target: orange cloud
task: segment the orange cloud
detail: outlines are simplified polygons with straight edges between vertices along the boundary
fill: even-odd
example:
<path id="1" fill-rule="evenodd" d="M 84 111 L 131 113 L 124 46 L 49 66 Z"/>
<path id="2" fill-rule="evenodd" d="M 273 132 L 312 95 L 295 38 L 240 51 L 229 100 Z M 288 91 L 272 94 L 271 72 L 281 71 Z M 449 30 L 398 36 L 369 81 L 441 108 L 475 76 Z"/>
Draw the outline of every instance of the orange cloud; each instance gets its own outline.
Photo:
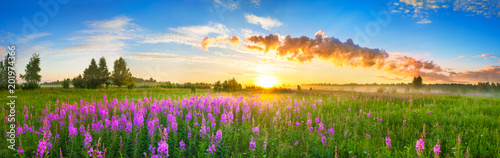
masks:
<path id="1" fill-rule="evenodd" d="M 438 65 L 431 61 L 418 60 L 412 57 L 396 55 L 389 55 L 386 51 L 382 49 L 362 47 L 356 44 L 349 38 L 344 43 L 333 37 L 324 36 L 324 32 L 320 30 L 315 35 L 313 39 L 305 36 L 295 37 L 288 35 L 281 39 L 279 34 L 270 34 L 266 36 L 256 35 L 246 37 L 244 47 L 246 49 L 264 53 L 274 52 L 280 57 L 289 61 L 301 63 L 306 62 L 311 62 L 314 58 L 331 62 L 335 67 L 371 68 L 401 77 L 396 79 L 403 79 L 408 77 L 421 76 L 427 81 L 436 82 L 461 82 L 494 81 L 496 82 L 500 80 L 500 66 L 490 66 L 483 70 L 471 71 L 461 73 L 457 73 L 450 70 L 444 70 Z M 231 40 L 220 36 L 216 38 L 206 37 L 202 42 L 202 46 L 205 50 L 210 43 L 230 41 Z M 233 41 L 240 41 L 235 35 Z M 487 54 L 483 56 L 491 56 Z"/>
<path id="2" fill-rule="evenodd" d="M 202 40 L 201 45 L 204 50 L 207 50 L 209 45 L 214 44 L 212 43 L 225 42 L 229 42 L 231 44 L 240 44 L 239 37 L 235 36 L 229 37 L 231 38 L 226 38 L 226 36 L 219 36 L 215 38 L 211 38 L 207 36 Z"/>
<path id="3" fill-rule="evenodd" d="M 353 67 L 374 68 L 385 71 L 389 73 L 405 77 L 421 76 L 433 81 L 451 81 L 448 76 L 440 73 L 444 71 L 439 66 L 430 61 L 417 60 L 411 57 L 405 56 L 398 56 L 393 59 L 389 59 L 389 55 L 385 50 L 362 47 L 356 44 L 350 39 L 344 42 L 332 37 L 324 36 L 324 31 L 318 31 L 313 39 L 305 36 L 295 38 L 288 35 L 281 41 L 279 39 L 280 35 L 276 34 L 272 34 L 265 36 L 251 36 L 246 38 L 244 47 L 248 49 L 266 53 L 272 50 L 276 52 L 277 55 L 290 61 L 302 63 L 303 62 L 309 62 L 316 58 L 328 61 L 338 67 L 348 66 Z"/>
<path id="4" fill-rule="evenodd" d="M 472 71 L 468 71 L 457 73 L 452 74 L 451 77 L 457 80 L 460 80 L 469 82 L 473 81 L 474 82 L 500 82 L 500 66 L 486 66 L 485 69 L 478 70 Z"/>

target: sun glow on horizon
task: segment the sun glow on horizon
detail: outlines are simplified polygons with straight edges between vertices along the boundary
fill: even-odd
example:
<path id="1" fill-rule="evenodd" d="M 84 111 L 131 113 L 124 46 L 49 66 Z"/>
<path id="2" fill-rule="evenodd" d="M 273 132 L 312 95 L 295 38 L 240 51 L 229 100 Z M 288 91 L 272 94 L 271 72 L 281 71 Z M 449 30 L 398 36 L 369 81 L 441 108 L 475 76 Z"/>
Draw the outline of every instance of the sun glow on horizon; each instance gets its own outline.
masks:
<path id="1" fill-rule="evenodd" d="M 273 87 L 274 86 L 278 84 L 278 80 L 275 77 L 271 76 L 260 76 L 255 79 L 255 84 L 262 87 L 267 88 Z"/>

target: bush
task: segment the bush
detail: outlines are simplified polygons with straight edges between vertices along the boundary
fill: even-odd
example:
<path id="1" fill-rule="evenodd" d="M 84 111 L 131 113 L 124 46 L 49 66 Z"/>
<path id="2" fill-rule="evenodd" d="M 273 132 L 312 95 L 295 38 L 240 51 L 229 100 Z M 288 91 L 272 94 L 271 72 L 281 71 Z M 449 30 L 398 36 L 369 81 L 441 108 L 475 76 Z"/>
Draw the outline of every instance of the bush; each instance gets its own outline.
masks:
<path id="1" fill-rule="evenodd" d="M 66 79 L 64 79 L 62 83 L 63 88 L 67 88 L 66 89 L 70 87 L 70 79 L 68 78 Z"/>
<path id="2" fill-rule="evenodd" d="M 135 86 L 135 82 L 131 81 L 133 82 L 129 82 L 127 85 L 128 90 L 129 89 L 133 89 Z"/>

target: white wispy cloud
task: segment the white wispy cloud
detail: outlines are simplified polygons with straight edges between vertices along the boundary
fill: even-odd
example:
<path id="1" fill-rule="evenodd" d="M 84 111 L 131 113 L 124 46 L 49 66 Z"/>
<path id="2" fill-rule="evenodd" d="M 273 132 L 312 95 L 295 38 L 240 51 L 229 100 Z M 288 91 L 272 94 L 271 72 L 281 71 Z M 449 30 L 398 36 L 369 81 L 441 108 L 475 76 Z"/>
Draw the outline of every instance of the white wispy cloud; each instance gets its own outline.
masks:
<path id="1" fill-rule="evenodd" d="M 2 58 L 2 57 L 7 55 L 7 51 L 5 50 L 8 48 L 1 46 L 0 47 L 0 58 Z"/>
<path id="2" fill-rule="evenodd" d="M 252 1 L 250 2 L 256 6 L 260 6 L 261 2 L 261 0 L 250 0 Z"/>
<path id="3" fill-rule="evenodd" d="M 240 0 L 236 1 L 232 0 L 214 0 L 216 8 L 217 7 L 224 7 L 231 10 L 237 9 L 239 4 L 239 1 L 242 1 Z"/>
<path id="4" fill-rule="evenodd" d="M 429 19 L 430 15 L 437 12 L 438 10 L 451 8 L 455 11 L 460 11 L 472 16 L 480 16 L 484 17 L 489 18 L 497 16 L 500 17 L 500 1 L 496 0 L 491 1 L 485 0 L 399 0 L 399 3 L 392 3 L 397 7 L 393 7 L 396 8 L 390 12 L 393 13 L 398 13 L 410 16 L 414 18 L 419 19 L 417 23 L 422 24 L 427 24 L 431 22 Z"/>
<path id="5" fill-rule="evenodd" d="M 432 23 L 432 21 L 427 19 L 422 19 L 416 23 L 421 24 L 427 24 Z"/>
<path id="6" fill-rule="evenodd" d="M 78 33 L 84 35 L 69 38 L 69 40 L 75 41 L 76 45 L 65 48 L 66 50 L 85 51 L 114 51 L 121 50 L 127 46 L 127 41 L 138 37 L 138 32 L 142 31 L 138 26 L 131 22 L 133 20 L 124 16 L 120 16 L 109 20 L 95 21 L 90 21 L 84 22 L 90 29 L 78 31 Z"/>
<path id="7" fill-rule="evenodd" d="M 25 36 L 17 40 L 16 42 L 22 44 L 27 43 L 31 41 L 35 40 L 39 38 L 51 35 L 50 33 L 44 32 L 39 32 L 41 33 L 30 34 L 32 35 Z"/>
<path id="8" fill-rule="evenodd" d="M 210 23 L 207 25 L 188 26 L 173 28 L 168 28 L 172 33 L 161 34 L 149 35 L 143 40 L 139 43 L 175 43 L 189 45 L 198 47 L 203 39 L 210 34 L 214 34 L 219 36 L 227 35 L 230 31 L 225 25 L 218 23 Z"/>
<path id="9" fill-rule="evenodd" d="M 181 55 L 173 53 L 163 52 L 139 52 L 129 55 L 122 56 L 127 59 L 149 61 L 158 61 L 162 62 L 166 61 L 170 62 L 187 63 L 200 63 L 217 64 L 221 64 L 230 67 L 234 67 L 254 71 L 272 73 L 288 71 L 296 71 L 294 68 L 295 66 L 289 63 L 278 61 L 269 62 L 259 61 L 261 60 L 256 61 L 248 60 L 248 57 L 240 56 L 234 56 L 220 53 L 215 53 L 211 55 Z"/>
<path id="10" fill-rule="evenodd" d="M 263 27 L 261 28 L 268 30 L 273 27 L 278 27 L 282 25 L 283 24 L 279 21 L 270 17 L 261 17 L 251 14 L 245 14 L 245 17 L 248 23 L 253 24 L 259 24 Z"/>

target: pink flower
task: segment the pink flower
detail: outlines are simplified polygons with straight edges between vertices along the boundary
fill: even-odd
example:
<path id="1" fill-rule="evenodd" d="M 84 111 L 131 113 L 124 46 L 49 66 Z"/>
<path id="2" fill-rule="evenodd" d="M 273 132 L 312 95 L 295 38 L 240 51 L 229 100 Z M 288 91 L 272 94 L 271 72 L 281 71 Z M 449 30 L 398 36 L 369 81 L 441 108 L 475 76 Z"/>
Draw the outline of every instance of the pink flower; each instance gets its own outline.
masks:
<path id="1" fill-rule="evenodd" d="M 421 153 L 424 148 L 425 150 L 425 145 L 424 144 L 425 142 L 421 139 L 419 139 L 416 144 L 416 146 L 415 150 L 416 150 L 418 155 L 420 155 L 420 153 Z"/>
<path id="2" fill-rule="evenodd" d="M 183 140 L 181 140 L 179 144 L 179 149 L 182 150 L 180 151 L 185 150 L 185 144 Z"/>
<path id="3" fill-rule="evenodd" d="M 403 120 L 403 126 L 405 126 L 406 122 L 406 120 Z"/>
<path id="4" fill-rule="evenodd" d="M 214 153 L 216 150 L 214 144 L 213 144 L 209 145 L 209 146 L 207 150 L 207 152 Z"/>
<path id="5" fill-rule="evenodd" d="M 256 145 L 254 140 L 252 138 L 251 141 L 249 143 L 249 149 L 253 151 L 255 151 L 255 149 Z"/>
<path id="6" fill-rule="evenodd" d="M 259 133 L 259 127 L 258 126 L 253 128 L 252 129 L 253 133 L 258 135 Z"/>
<path id="7" fill-rule="evenodd" d="M 330 128 L 328 131 L 328 132 L 330 135 L 334 135 L 335 131 L 333 128 Z"/>
<path id="8" fill-rule="evenodd" d="M 432 113 L 432 111 L 428 111 L 428 113 Z"/>
<path id="9" fill-rule="evenodd" d="M 390 137 L 386 137 L 385 139 L 386 143 L 386 148 L 389 148 L 390 144 L 391 146 L 391 141 Z"/>
<path id="10" fill-rule="evenodd" d="M 326 142 L 326 136 L 322 136 L 321 139 L 322 144 L 325 144 Z"/>
<path id="11" fill-rule="evenodd" d="M 441 152 L 440 149 L 440 145 L 438 142 L 434 148 L 434 152 L 435 154 L 439 154 Z"/>

